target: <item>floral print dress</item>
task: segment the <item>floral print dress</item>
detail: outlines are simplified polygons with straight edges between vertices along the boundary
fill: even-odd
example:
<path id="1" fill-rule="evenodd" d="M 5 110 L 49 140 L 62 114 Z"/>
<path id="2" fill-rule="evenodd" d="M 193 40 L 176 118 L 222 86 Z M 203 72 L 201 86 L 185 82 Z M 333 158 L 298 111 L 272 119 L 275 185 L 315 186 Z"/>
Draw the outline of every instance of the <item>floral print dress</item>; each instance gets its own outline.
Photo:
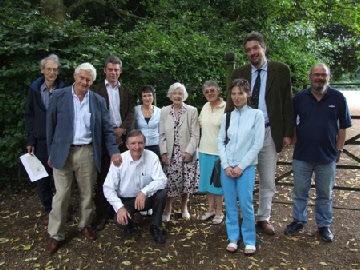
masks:
<path id="1" fill-rule="evenodd" d="M 164 166 L 164 171 L 168 179 L 166 188 L 168 197 L 177 197 L 183 194 L 190 194 L 194 193 L 198 191 L 199 179 L 199 173 L 198 160 L 185 163 L 184 160 L 184 156 L 180 148 L 179 135 L 178 131 L 181 115 L 186 114 L 186 107 L 182 106 L 178 113 L 178 116 L 175 115 L 174 107 L 172 106 L 170 110 L 170 114 L 174 119 L 174 146 L 172 156 L 169 164 Z"/>

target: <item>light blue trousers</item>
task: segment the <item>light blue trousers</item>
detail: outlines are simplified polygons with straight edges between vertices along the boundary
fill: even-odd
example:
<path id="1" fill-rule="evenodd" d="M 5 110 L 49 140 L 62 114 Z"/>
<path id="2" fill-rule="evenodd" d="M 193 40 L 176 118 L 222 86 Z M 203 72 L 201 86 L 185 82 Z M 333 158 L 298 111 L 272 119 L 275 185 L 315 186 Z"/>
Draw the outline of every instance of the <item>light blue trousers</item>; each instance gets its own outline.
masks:
<path id="1" fill-rule="evenodd" d="M 311 163 L 294 159 L 293 161 L 294 185 L 292 196 L 294 201 L 293 216 L 294 220 L 299 220 L 306 224 L 307 220 L 307 206 L 310 199 L 311 178 L 315 171 L 315 187 L 316 191 L 315 208 L 315 216 L 318 227 L 330 227 L 332 220 L 332 191 L 334 184 L 336 165 L 335 161 L 325 164 Z"/>
<path id="2" fill-rule="evenodd" d="M 221 179 L 226 209 L 226 225 L 229 241 L 238 241 L 240 236 L 239 223 L 237 198 L 238 196 L 243 219 L 241 229 L 243 240 L 245 245 L 255 245 L 256 240 L 255 219 L 253 204 L 253 192 L 255 180 L 255 167 L 251 164 L 243 173 L 240 177 L 234 178 L 227 177 L 223 168 L 221 170 Z"/>

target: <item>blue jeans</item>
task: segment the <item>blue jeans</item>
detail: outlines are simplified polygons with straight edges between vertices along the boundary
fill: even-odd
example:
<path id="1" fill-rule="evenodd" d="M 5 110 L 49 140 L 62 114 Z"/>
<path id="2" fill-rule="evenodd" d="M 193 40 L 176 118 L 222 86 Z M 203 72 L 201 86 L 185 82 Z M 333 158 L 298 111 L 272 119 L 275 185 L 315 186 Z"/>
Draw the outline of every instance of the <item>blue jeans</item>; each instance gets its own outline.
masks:
<path id="1" fill-rule="evenodd" d="M 226 214 L 226 225 L 228 237 L 230 241 L 238 241 L 240 236 L 237 198 L 238 197 L 243 218 L 241 229 L 243 240 L 245 245 L 255 245 L 256 240 L 255 219 L 253 204 L 253 192 L 255 180 L 255 169 L 254 165 L 251 165 L 245 169 L 243 173 L 240 177 L 234 178 L 227 177 L 223 168 L 221 168 L 221 180 L 223 192 L 225 200 Z"/>
<path id="2" fill-rule="evenodd" d="M 307 207 L 310 196 L 311 180 L 313 172 L 315 172 L 315 187 L 316 191 L 315 210 L 315 216 L 318 227 L 330 227 L 332 220 L 332 191 L 334 184 L 336 164 L 335 161 L 333 162 L 322 164 L 305 162 L 294 159 L 292 164 L 294 177 L 294 188 L 292 193 L 293 201 L 294 201 L 293 216 L 294 220 L 302 221 L 305 225 L 307 222 Z"/>

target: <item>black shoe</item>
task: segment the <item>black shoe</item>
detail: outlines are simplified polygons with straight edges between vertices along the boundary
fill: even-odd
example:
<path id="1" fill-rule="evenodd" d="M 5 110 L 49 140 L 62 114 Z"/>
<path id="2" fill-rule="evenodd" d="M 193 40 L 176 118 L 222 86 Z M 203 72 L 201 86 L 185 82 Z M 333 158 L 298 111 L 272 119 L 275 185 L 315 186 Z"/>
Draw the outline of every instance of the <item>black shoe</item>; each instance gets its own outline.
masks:
<path id="1" fill-rule="evenodd" d="M 319 227 L 319 234 L 322 238 L 324 241 L 329 242 L 335 241 L 334 240 L 334 236 L 331 231 L 329 227 Z"/>
<path id="2" fill-rule="evenodd" d="M 150 234 L 154 237 L 154 241 L 159 244 L 162 244 L 166 242 L 165 238 L 163 237 L 162 232 L 156 225 L 151 225 L 150 228 Z"/>
<path id="3" fill-rule="evenodd" d="M 304 226 L 303 222 L 296 220 L 293 221 L 293 222 L 288 225 L 284 232 L 285 235 L 289 235 L 293 236 L 297 234 L 301 231 L 303 230 Z"/>
<path id="4" fill-rule="evenodd" d="M 102 218 L 100 219 L 99 219 L 95 225 L 95 229 L 96 231 L 100 231 L 104 229 L 106 224 L 106 218 Z"/>
<path id="5" fill-rule="evenodd" d="M 125 226 L 124 231 L 125 234 L 130 234 L 134 232 L 135 230 L 134 224 L 133 223 L 129 223 L 129 224 Z"/>

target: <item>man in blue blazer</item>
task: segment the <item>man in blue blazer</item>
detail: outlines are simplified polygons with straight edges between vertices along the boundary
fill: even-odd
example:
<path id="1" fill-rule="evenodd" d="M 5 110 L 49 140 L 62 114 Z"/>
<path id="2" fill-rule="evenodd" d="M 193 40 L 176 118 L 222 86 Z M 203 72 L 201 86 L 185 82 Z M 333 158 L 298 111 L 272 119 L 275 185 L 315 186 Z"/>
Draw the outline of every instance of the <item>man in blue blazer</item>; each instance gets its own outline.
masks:
<path id="1" fill-rule="evenodd" d="M 51 240 L 44 252 L 54 253 L 65 238 L 65 231 L 64 227 L 70 196 L 74 172 L 80 192 L 80 219 L 78 227 L 85 237 L 95 241 L 96 237 L 90 226 L 92 221 L 93 203 L 92 197 L 93 189 L 96 178 L 96 170 L 101 171 L 101 147 L 102 135 L 105 139 L 105 143 L 112 161 L 118 167 L 121 163 L 121 156 L 116 144 L 116 138 L 112 127 L 109 122 L 109 115 L 104 98 L 94 93 L 89 89 L 96 77 L 96 70 L 90 63 L 84 63 L 76 68 L 74 75 L 75 83 L 71 86 L 53 92 L 47 113 L 47 140 L 49 155 L 48 164 L 53 167 L 53 171 L 56 193 L 53 198 L 53 207 L 50 214 L 48 230 Z"/>

